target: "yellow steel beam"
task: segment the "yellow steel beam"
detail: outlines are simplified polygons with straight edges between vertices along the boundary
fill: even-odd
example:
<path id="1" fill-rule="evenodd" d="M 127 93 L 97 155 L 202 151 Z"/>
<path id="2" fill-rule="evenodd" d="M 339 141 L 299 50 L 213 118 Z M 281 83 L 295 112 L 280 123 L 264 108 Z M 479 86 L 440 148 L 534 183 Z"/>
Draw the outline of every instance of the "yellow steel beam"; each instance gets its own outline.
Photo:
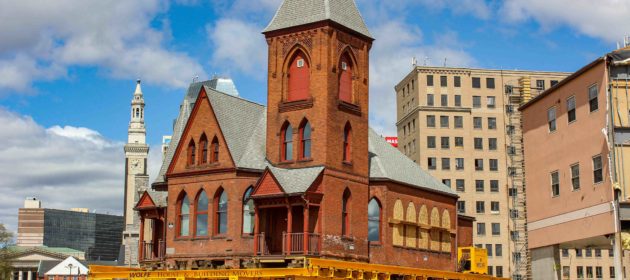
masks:
<path id="1" fill-rule="evenodd" d="M 154 271 L 134 270 L 126 268 L 91 266 L 88 279 L 93 280 L 108 280 L 117 279 L 140 280 L 159 280 L 174 279 L 178 280 L 199 279 L 228 279 L 232 280 L 243 279 L 267 279 L 291 277 L 296 280 L 301 279 L 355 279 L 378 280 L 389 280 L 392 275 L 402 276 L 406 280 L 423 280 L 428 278 L 437 279 L 457 279 L 466 280 L 489 279 L 501 279 L 486 275 L 466 274 L 447 271 L 394 266 L 322 259 L 310 258 L 304 268 L 274 268 L 252 269 L 229 269 L 195 270 Z"/>

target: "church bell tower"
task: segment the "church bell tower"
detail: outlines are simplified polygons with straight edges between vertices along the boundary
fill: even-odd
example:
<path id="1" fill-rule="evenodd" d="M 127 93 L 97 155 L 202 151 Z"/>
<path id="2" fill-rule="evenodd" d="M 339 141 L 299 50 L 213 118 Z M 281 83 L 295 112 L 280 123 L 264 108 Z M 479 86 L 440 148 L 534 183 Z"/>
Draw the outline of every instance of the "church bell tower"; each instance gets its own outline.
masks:
<path id="1" fill-rule="evenodd" d="M 137 80 L 136 88 L 131 101 L 131 109 L 130 122 L 128 128 L 128 143 L 124 146 L 125 156 L 125 178 L 124 201 L 124 211 L 125 231 L 123 232 L 124 260 L 124 264 L 133 266 L 138 265 L 138 258 L 137 254 L 138 250 L 139 234 L 139 219 L 137 214 L 133 209 L 139 198 L 139 195 L 146 190 L 148 185 L 147 164 L 147 159 L 149 148 L 146 142 L 146 130 L 144 120 L 144 109 L 145 105 L 141 85 L 141 81 Z"/>

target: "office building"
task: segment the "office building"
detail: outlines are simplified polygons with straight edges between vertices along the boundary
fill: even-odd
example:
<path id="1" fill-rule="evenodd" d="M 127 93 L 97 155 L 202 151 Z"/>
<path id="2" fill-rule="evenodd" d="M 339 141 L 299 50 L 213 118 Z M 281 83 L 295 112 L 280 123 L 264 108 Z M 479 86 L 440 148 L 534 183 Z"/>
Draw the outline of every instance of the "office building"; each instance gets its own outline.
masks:
<path id="1" fill-rule="evenodd" d="M 492 275 L 522 279 L 527 276 L 528 266 L 524 197 L 520 114 L 517 110 L 522 98 L 529 98 L 556 84 L 570 74 L 560 72 L 516 71 L 441 67 L 416 66 L 396 85 L 398 149 L 432 175 L 457 192 L 460 197 L 457 206 L 458 213 L 475 217 L 473 243 L 488 250 L 489 271 Z"/>

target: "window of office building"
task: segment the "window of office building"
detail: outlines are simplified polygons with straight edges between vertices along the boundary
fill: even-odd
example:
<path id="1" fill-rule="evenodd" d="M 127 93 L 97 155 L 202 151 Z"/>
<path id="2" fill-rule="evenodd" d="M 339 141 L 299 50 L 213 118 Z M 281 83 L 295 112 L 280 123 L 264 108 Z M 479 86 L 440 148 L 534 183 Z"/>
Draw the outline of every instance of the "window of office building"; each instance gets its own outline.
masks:
<path id="1" fill-rule="evenodd" d="M 493 223 L 491 224 L 492 230 L 492 234 L 493 236 L 497 236 L 500 235 L 500 223 Z"/>
<path id="2" fill-rule="evenodd" d="M 457 212 L 461 214 L 464 214 L 466 212 L 465 207 L 465 201 L 459 200 L 461 201 L 457 201 Z"/>
<path id="3" fill-rule="evenodd" d="M 548 121 L 548 128 L 549 132 L 552 132 L 556 130 L 556 112 L 555 107 L 551 107 L 553 108 L 548 109 L 547 113 Z"/>
<path id="4" fill-rule="evenodd" d="M 476 129 L 482 129 L 482 118 L 480 117 L 474 117 L 473 120 L 473 128 Z"/>
<path id="5" fill-rule="evenodd" d="M 577 190 L 580 189 L 579 167 L 579 164 L 575 164 L 570 167 L 571 171 L 571 176 L 572 188 L 573 190 Z"/>
<path id="6" fill-rule="evenodd" d="M 439 104 L 443 107 L 447 107 L 448 105 L 448 95 L 442 94 L 441 97 L 441 104 Z"/>
<path id="7" fill-rule="evenodd" d="M 456 158 L 456 170 L 464 170 L 464 158 Z"/>
<path id="8" fill-rule="evenodd" d="M 442 170 L 450 170 L 450 159 L 448 158 L 442 158 L 441 160 L 442 166 Z"/>
<path id="9" fill-rule="evenodd" d="M 576 120 L 576 107 L 575 98 L 576 97 L 572 96 L 567 99 L 567 110 L 568 122 L 570 123 Z"/>
<path id="10" fill-rule="evenodd" d="M 447 116 L 440 116 L 440 127 L 443 128 L 449 128 L 449 117 Z"/>
<path id="11" fill-rule="evenodd" d="M 490 171 L 498 171 L 498 159 L 489 159 L 489 167 Z"/>
<path id="12" fill-rule="evenodd" d="M 431 127 L 431 128 L 435 127 L 435 116 L 433 115 L 427 115 L 426 119 L 427 123 L 427 127 Z"/>
<path id="13" fill-rule="evenodd" d="M 475 170 L 478 171 L 483 171 L 483 159 L 476 159 L 474 160 L 475 164 Z"/>
<path id="14" fill-rule="evenodd" d="M 459 107 L 463 106 L 461 104 L 461 95 L 455 95 L 454 98 L 454 106 Z"/>
<path id="15" fill-rule="evenodd" d="M 432 87 L 433 85 L 433 75 L 427 75 L 427 86 Z"/>
<path id="16" fill-rule="evenodd" d="M 497 180 L 490 180 L 490 191 L 493 192 L 499 192 L 499 181 Z"/>
<path id="17" fill-rule="evenodd" d="M 491 150 L 497 150 L 497 138 L 488 138 L 488 149 Z"/>
<path id="18" fill-rule="evenodd" d="M 495 79 L 493 78 L 486 78 L 486 84 L 487 88 L 492 89 L 496 88 L 495 87 Z"/>
<path id="19" fill-rule="evenodd" d="M 485 213 L 485 202 L 483 201 L 476 201 L 476 213 L 481 214 Z M 485 235 L 485 231 L 484 229 L 484 233 Z M 484 225 L 485 227 L 485 224 Z"/>
<path id="20" fill-rule="evenodd" d="M 441 137 L 441 148 L 444 149 L 449 149 L 450 147 L 449 141 L 449 137 Z"/>
<path id="21" fill-rule="evenodd" d="M 499 211 L 499 202 L 497 201 L 491 201 L 491 212 L 494 213 L 499 213 L 500 209 Z"/>
<path id="22" fill-rule="evenodd" d="M 477 223 L 477 235 L 478 235 L 482 236 L 486 234 L 486 232 L 485 223 Z"/>
<path id="23" fill-rule="evenodd" d="M 484 180 L 475 180 L 475 186 L 476 192 L 484 192 Z"/>
<path id="24" fill-rule="evenodd" d="M 481 88 L 480 82 L 480 78 L 478 77 L 473 77 L 472 80 L 472 88 Z"/>
<path id="25" fill-rule="evenodd" d="M 447 87 L 447 76 L 440 76 L 440 86 L 443 87 Z"/>
<path id="26" fill-rule="evenodd" d="M 600 155 L 593 157 L 592 162 L 593 160 L 593 182 L 595 183 L 599 183 L 603 181 L 603 174 L 602 159 Z"/>
<path id="27" fill-rule="evenodd" d="M 463 179 L 456 179 L 456 190 L 460 192 L 464 192 L 465 190 L 465 180 Z"/>
<path id="28" fill-rule="evenodd" d="M 427 136 L 427 148 L 436 148 L 436 137 L 434 136 Z"/>
<path id="29" fill-rule="evenodd" d="M 502 244 L 495 244 L 495 256 L 497 257 L 501 257 L 502 255 Z"/>
<path id="30" fill-rule="evenodd" d="M 477 150 L 482 150 L 483 148 L 483 138 L 474 138 L 474 148 Z"/>
<path id="31" fill-rule="evenodd" d="M 450 188 L 451 186 L 451 179 L 442 179 L 442 183 Z"/>
<path id="32" fill-rule="evenodd" d="M 454 116 L 454 127 L 457 128 L 463 128 L 463 117 L 461 116 Z"/>
<path id="33" fill-rule="evenodd" d="M 536 85 L 537 89 L 544 90 L 545 90 L 545 81 L 543 80 L 536 80 Z"/>
<path id="34" fill-rule="evenodd" d="M 495 108 L 496 104 L 496 100 L 494 96 L 488 96 L 487 99 L 487 107 L 490 108 Z"/>
<path id="35" fill-rule="evenodd" d="M 496 129 L 496 118 L 492 117 L 489 117 L 488 120 L 488 129 Z"/>
<path id="36" fill-rule="evenodd" d="M 481 106 L 481 96 L 473 96 L 473 108 L 480 108 Z"/>
<path id="37" fill-rule="evenodd" d="M 555 171 L 551 173 L 551 186 L 552 196 L 554 197 L 559 195 L 559 188 L 560 190 L 559 181 L 559 175 L 558 171 Z"/>
<path id="38" fill-rule="evenodd" d="M 463 147 L 464 143 L 463 145 L 464 140 L 463 142 L 463 137 L 455 137 L 455 147 Z"/>
<path id="39" fill-rule="evenodd" d="M 589 87 L 588 91 L 589 103 L 589 108 L 590 112 L 592 112 L 598 110 L 598 90 L 597 85 L 592 85 L 594 86 Z"/>
<path id="40" fill-rule="evenodd" d="M 454 87 L 461 87 L 461 77 L 459 76 L 454 76 Z"/>
<path id="41" fill-rule="evenodd" d="M 427 106 L 434 106 L 434 95 L 432 94 L 427 94 Z"/>
<path id="42" fill-rule="evenodd" d="M 427 158 L 428 169 L 431 170 L 435 170 L 437 166 L 437 159 L 434 157 L 431 157 Z"/>

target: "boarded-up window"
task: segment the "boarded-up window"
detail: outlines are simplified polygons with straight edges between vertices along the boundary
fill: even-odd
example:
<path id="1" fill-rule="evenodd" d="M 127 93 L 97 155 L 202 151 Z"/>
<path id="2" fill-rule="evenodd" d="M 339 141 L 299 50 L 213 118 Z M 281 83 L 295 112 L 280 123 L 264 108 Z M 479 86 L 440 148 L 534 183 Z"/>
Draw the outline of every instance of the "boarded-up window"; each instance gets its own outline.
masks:
<path id="1" fill-rule="evenodd" d="M 416 246 L 416 239 L 417 237 L 416 232 L 417 226 L 415 225 L 406 225 L 406 246 L 415 248 Z M 414 205 L 411 201 L 408 205 L 406 215 L 406 220 L 409 224 L 410 223 L 416 224 L 416 214 Z"/>
<path id="2" fill-rule="evenodd" d="M 401 246 L 403 245 L 404 235 L 403 237 L 404 228 L 403 224 L 399 223 L 396 223 L 393 229 L 392 242 L 394 246 Z M 402 203 L 400 200 L 396 200 L 393 210 L 393 219 L 397 221 L 403 221 L 404 219 L 404 211 Z"/>
<path id="3" fill-rule="evenodd" d="M 349 56 L 346 52 L 341 58 L 339 69 L 340 73 L 339 78 L 339 99 L 346 102 L 351 103 L 352 101 L 352 94 L 353 86 L 352 88 L 353 70 L 353 66 Z"/>
<path id="4" fill-rule="evenodd" d="M 429 218 L 427 208 L 425 205 L 422 205 L 419 212 L 418 222 L 421 224 L 419 235 L 418 247 L 422 249 L 428 249 L 429 241 L 429 236 L 427 228 L 421 228 L 429 225 Z"/>
<path id="5" fill-rule="evenodd" d="M 442 227 L 447 230 L 443 232 L 442 233 L 441 248 L 443 252 L 450 252 L 451 250 L 451 235 L 450 231 L 451 227 L 450 215 L 448 211 L 449 210 L 444 210 L 442 216 Z"/>
<path id="6" fill-rule="evenodd" d="M 294 54 L 289 65 L 288 74 L 288 88 L 287 101 L 304 100 L 310 98 L 309 88 L 310 90 L 310 67 L 309 63 L 306 58 L 305 54 L 299 51 Z"/>
<path id="7" fill-rule="evenodd" d="M 436 251 L 440 251 L 441 249 L 440 238 L 440 229 L 436 229 L 440 227 L 441 220 L 440 222 L 440 215 L 438 209 L 434 207 L 431 212 L 430 221 L 431 219 L 431 228 L 432 226 L 431 233 L 431 248 L 429 249 Z"/>

